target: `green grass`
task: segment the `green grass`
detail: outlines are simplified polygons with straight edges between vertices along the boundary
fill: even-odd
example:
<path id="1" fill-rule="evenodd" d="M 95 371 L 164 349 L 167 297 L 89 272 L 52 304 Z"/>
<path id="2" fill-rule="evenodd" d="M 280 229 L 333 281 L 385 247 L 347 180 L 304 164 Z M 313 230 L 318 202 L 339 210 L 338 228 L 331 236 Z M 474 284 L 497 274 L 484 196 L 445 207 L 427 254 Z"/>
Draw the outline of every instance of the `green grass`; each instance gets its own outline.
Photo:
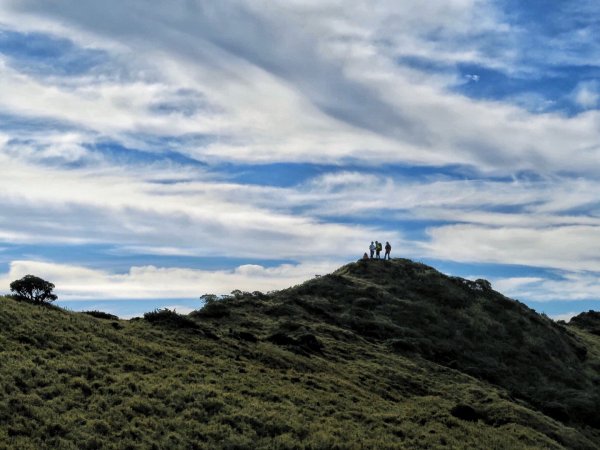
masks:
<path id="1" fill-rule="evenodd" d="M 583 411 L 599 407 L 593 395 L 599 378 L 600 337 L 580 328 L 559 326 L 494 292 L 475 291 L 424 266 L 400 260 L 378 266 L 355 264 L 296 287 L 268 295 L 241 293 L 184 318 L 157 310 L 144 319 L 123 321 L 31 305 L 0 297 L 0 448 L 21 449 L 261 449 L 472 449 L 598 449 L 599 430 L 576 414 L 570 399 Z M 473 420 L 452 416 L 457 406 L 469 407 L 475 414 Z M 551 401 L 555 415 L 564 410 L 562 422 L 543 413 Z M 487 371 L 493 367 L 502 377 L 492 381 Z M 561 381 L 570 371 L 574 384 Z M 584 360 L 577 356 L 583 347 L 587 351 Z M 503 378 L 512 364 L 513 377 Z M 521 378 L 528 371 L 533 374 L 531 380 Z"/>

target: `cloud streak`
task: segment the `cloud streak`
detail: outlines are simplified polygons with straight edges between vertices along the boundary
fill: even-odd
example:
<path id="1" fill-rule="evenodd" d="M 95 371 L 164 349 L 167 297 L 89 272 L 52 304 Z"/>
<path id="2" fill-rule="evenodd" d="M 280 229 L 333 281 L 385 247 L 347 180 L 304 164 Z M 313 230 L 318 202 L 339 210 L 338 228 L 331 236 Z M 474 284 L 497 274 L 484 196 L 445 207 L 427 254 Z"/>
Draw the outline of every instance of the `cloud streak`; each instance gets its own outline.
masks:
<path id="1" fill-rule="evenodd" d="M 261 195 L 262 188 L 253 189 L 242 185 L 205 182 L 159 183 L 151 179 L 159 174 L 155 172 L 146 180 L 141 173 L 120 171 L 112 166 L 70 171 L 34 166 L 22 163 L 0 154 L 0 159 L 8 172 L 0 182 L 1 187 L 0 202 L 8 220 L 0 221 L 0 230 L 10 239 L 25 242 L 63 242 L 73 240 L 92 243 L 117 243 L 124 246 L 135 246 L 176 248 L 199 255 L 216 255 L 241 257 L 318 258 L 336 254 L 340 257 L 355 255 L 364 245 L 365 236 L 374 234 L 373 228 L 322 222 L 315 218 L 276 211 L 250 199 Z M 173 181 L 185 174 L 181 171 L 166 168 L 160 175 Z M 388 235 L 399 240 L 398 232 L 389 232 Z"/>
<path id="2" fill-rule="evenodd" d="M 496 280 L 494 283 L 495 288 L 501 290 L 508 295 L 518 298 L 524 298 L 534 301 L 548 302 L 558 300 L 578 301 L 583 300 L 598 300 L 600 297 L 600 282 L 599 284 L 597 273 L 588 272 L 568 273 L 563 273 L 556 277 L 550 279 L 530 277 L 531 278 L 509 278 Z"/>
<path id="3" fill-rule="evenodd" d="M 158 298 L 163 299 L 196 298 L 206 293 L 227 294 L 236 289 L 253 292 L 259 290 L 264 292 L 286 288 L 312 278 L 315 274 L 327 273 L 337 266 L 328 262 L 293 265 L 284 265 L 268 268 L 258 265 L 244 265 L 228 270 L 211 271 L 149 266 L 133 267 L 126 273 L 117 274 L 78 266 L 30 261 L 15 261 L 11 263 L 9 271 L 0 278 L 0 286 L 6 287 L 13 281 L 33 272 L 44 278 L 52 280 L 57 287 L 55 291 L 62 302 L 103 299 L 139 299 Z"/>
<path id="4" fill-rule="evenodd" d="M 371 8 L 362 2 L 350 2 L 341 16 L 336 2 L 321 5 L 273 2 L 265 5 L 237 1 L 214 3 L 198 1 L 177 1 L 167 7 L 160 4 L 135 1 L 103 4 L 63 0 L 52 3 L 30 0 L 22 2 L 8 1 L 4 8 L 4 15 L 18 14 L 26 24 L 28 20 L 68 23 L 62 32 L 72 39 L 86 42 L 95 35 L 99 46 L 110 40 L 120 43 L 119 61 L 127 54 L 130 78 L 118 84 L 105 81 L 103 76 L 83 77 L 80 86 L 59 87 L 17 76 L 4 66 L 5 107 L 13 113 L 48 116 L 68 121 L 118 139 L 137 133 L 184 135 L 192 133 L 222 137 L 204 146 L 185 146 L 181 150 L 198 159 L 228 159 L 240 161 L 338 161 L 344 158 L 383 162 L 401 162 L 427 164 L 468 164 L 486 170 L 598 171 L 598 115 L 595 111 L 571 119 L 554 115 L 534 115 L 513 106 L 466 99 L 446 91 L 447 84 L 435 85 L 420 72 L 398 64 L 400 43 L 389 47 L 401 25 L 409 27 L 401 33 L 405 41 L 414 40 L 414 47 L 433 47 L 431 57 L 442 58 L 444 36 L 463 47 L 468 37 L 504 27 L 487 2 L 434 2 L 428 10 L 381 1 Z M 204 97 L 211 108 L 187 117 L 180 114 L 156 114 L 152 107 L 164 91 L 177 92 L 183 88 Z M 19 99 L 29 92 L 27 107 Z M 480 12 L 486 19 L 475 21 Z M 292 28 L 302 33 L 287 33 Z M 275 39 L 280 45 L 270 45 Z"/>

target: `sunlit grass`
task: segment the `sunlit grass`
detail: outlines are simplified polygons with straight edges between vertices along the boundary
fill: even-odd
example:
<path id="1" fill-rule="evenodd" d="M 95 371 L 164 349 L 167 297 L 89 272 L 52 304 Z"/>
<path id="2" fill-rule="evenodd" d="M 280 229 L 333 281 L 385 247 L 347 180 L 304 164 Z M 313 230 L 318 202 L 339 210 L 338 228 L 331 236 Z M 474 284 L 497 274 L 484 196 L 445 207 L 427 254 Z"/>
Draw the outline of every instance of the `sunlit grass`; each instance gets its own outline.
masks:
<path id="1" fill-rule="evenodd" d="M 506 331 L 495 328 L 499 316 L 507 329 L 515 326 L 515 315 L 496 310 L 496 318 L 487 306 L 457 294 L 453 307 L 426 303 L 432 287 L 420 299 L 396 297 L 390 290 L 402 285 L 406 294 L 417 295 L 407 280 L 389 277 L 372 286 L 368 276 L 350 272 L 331 278 L 323 277 L 293 289 L 266 296 L 243 294 L 222 303 L 219 314 L 195 314 L 181 319 L 159 311 L 144 320 L 121 321 L 0 299 L 0 448 L 23 449 L 166 449 L 174 448 L 197 449 L 386 449 L 479 448 L 483 449 L 596 448 L 597 430 L 570 422 L 568 426 L 541 413 L 535 405 L 515 396 L 511 379 L 505 387 L 492 384 L 468 370 L 461 370 L 462 359 L 446 364 L 445 355 L 433 353 L 429 345 L 439 344 L 453 321 L 463 327 L 454 340 L 458 348 L 469 348 L 473 360 L 489 348 L 468 343 L 482 338 L 478 326 L 496 338 Z M 583 381 L 594 376 L 600 352 L 598 337 L 576 329 L 571 332 L 588 351 Z M 519 339 L 524 345 L 542 349 L 544 335 L 526 314 Z M 456 405 L 466 405 L 477 413 L 474 421 L 452 415 Z M 312 335 L 323 347 L 311 348 L 301 336 Z M 277 344 L 271 338 L 276 332 L 294 339 Z M 394 340 L 405 340 L 411 349 L 394 350 Z M 492 361 L 501 372 L 509 361 Z M 539 319 L 550 333 L 562 332 Z M 555 389 L 557 384 L 548 373 L 548 388 Z M 407 311 L 420 311 L 420 316 L 407 316 Z"/>

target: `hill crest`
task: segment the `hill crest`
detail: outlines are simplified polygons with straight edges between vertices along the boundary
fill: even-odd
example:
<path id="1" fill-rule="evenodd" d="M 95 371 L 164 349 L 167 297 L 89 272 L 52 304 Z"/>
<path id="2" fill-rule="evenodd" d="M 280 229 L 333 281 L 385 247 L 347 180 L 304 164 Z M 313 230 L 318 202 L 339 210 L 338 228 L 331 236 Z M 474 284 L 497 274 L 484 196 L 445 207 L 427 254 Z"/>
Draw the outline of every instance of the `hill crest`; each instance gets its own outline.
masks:
<path id="1" fill-rule="evenodd" d="M 319 324 L 321 333 L 341 336 L 362 338 L 385 346 L 401 355 L 415 355 L 505 388 L 517 397 L 529 402 L 559 420 L 600 427 L 600 396 L 597 388 L 600 376 L 588 376 L 600 367 L 589 360 L 587 346 L 581 337 L 571 329 L 494 290 L 486 280 L 472 281 L 445 275 L 431 267 L 404 259 L 396 259 L 391 261 L 363 260 L 343 266 L 331 274 L 318 277 L 271 295 L 266 302 L 247 296 L 226 300 L 225 304 L 231 305 L 230 316 L 222 323 L 236 323 L 236 315 L 250 307 L 254 314 L 281 319 L 285 325 L 261 332 L 265 339 L 268 333 L 287 334 L 294 339 Z M 244 332 L 261 328 L 254 324 L 245 323 Z M 295 321 L 299 331 L 289 331 Z M 564 405 L 564 409 L 557 410 L 556 404 Z M 311 327 L 298 325 L 313 322 Z M 581 402 L 580 395 L 587 399 Z"/>
<path id="2" fill-rule="evenodd" d="M 211 302 L 188 316 L 166 311 L 147 313 L 144 319 L 124 321 L 23 304 L 10 299 L 0 299 L 0 380 L 5 394 L 0 401 L 0 448 L 106 448 L 341 448 L 421 449 L 438 448 L 488 448 L 491 441 L 496 448 L 598 449 L 599 437 L 600 338 L 581 326 L 558 324 L 494 290 L 483 280 L 475 282 L 447 276 L 430 267 L 407 260 L 361 261 L 281 291 L 268 293 L 235 291 L 231 297 Z"/>

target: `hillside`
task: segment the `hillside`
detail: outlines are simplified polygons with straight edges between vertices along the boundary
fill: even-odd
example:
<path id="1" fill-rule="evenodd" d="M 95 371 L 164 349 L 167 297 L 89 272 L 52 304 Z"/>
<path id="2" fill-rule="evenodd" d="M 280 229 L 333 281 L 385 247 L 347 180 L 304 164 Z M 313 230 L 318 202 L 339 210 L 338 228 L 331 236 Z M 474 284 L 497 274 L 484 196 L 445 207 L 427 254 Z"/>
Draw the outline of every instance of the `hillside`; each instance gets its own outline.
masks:
<path id="1" fill-rule="evenodd" d="M 483 279 L 476 282 L 446 276 L 425 265 L 399 259 L 391 261 L 361 261 L 288 289 L 268 294 L 235 292 L 229 299 L 214 301 L 186 317 L 160 310 L 137 320 L 124 321 L 35 306 L 10 299 L 0 299 L 0 448 L 31 449 L 125 449 L 129 448 L 236 449 L 270 448 L 279 449 L 420 449 L 439 448 L 502 449 L 540 448 L 600 449 L 600 336 L 595 333 L 598 317 L 587 312 L 567 325 L 557 323 L 496 292 Z"/>

